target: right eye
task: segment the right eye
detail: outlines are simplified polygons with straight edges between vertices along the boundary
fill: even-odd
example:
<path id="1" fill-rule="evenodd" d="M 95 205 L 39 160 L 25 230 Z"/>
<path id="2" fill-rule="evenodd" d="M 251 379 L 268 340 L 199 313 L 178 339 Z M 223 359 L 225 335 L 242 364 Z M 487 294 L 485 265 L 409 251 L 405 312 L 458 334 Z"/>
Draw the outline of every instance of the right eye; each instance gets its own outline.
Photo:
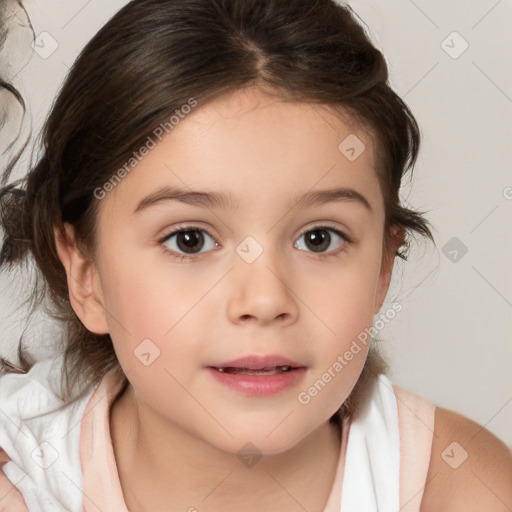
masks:
<path id="1" fill-rule="evenodd" d="M 158 243 L 165 247 L 166 250 L 170 251 L 172 255 L 181 260 L 185 258 L 193 258 L 195 255 L 212 250 L 219 245 L 209 233 L 203 229 L 196 226 L 185 226 L 173 231 L 161 239 Z M 205 245 L 206 239 L 210 239 L 210 247 L 206 247 L 206 251 L 201 251 Z"/>

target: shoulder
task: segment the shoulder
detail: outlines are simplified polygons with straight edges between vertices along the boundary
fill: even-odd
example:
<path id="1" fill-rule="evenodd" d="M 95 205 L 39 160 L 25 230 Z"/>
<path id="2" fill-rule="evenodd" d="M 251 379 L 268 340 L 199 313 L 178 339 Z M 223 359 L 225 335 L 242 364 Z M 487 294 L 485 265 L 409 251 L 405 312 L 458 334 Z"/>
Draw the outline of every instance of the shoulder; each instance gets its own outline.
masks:
<path id="1" fill-rule="evenodd" d="M 421 506 L 421 512 L 435 512 L 442 510 L 449 512 L 465 512 L 485 510 L 487 512 L 512 512 L 512 452 L 502 441 L 482 426 L 466 417 L 448 409 L 436 408 L 433 441 L 429 468 Z"/>

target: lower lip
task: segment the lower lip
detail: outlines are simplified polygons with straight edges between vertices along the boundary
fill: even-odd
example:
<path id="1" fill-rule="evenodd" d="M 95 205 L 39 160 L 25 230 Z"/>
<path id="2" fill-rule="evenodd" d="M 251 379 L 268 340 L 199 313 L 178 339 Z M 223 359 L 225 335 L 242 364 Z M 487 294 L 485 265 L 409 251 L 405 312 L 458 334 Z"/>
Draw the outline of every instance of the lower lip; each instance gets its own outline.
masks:
<path id="1" fill-rule="evenodd" d="M 278 393 L 297 384 L 304 376 L 306 371 L 305 367 L 298 368 L 281 373 L 266 375 L 258 375 L 236 374 L 221 372 L 214 368 L 208 366 L 207 370 L 209 370 L 217 381 L 226 386 L 240 393 L 250 396 L 270 396 Z"/>

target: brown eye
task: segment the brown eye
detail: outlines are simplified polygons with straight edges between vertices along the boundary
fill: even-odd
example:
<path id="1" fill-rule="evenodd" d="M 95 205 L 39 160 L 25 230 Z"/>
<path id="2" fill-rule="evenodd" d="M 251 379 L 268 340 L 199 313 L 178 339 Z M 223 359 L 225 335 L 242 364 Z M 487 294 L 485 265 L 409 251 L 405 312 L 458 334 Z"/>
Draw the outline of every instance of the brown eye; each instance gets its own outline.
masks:
<path id="1" fill-rule="evenodd" d="M 160 242 L 174 252 L 181 254 L 186 254 L 195 255 L 201 252 L 205 245 L 207 246 L 207 250 L 215 248 L 217 244 L 211 235 L 201 229 L 184 228 L 173 232 L 160 241 Z M 207 243 L 208 239 L 212 242 Z"/>
<path id="2" fill-rule="evenodd" d="M 346 235 L 337 229 L 324 226 L 318 226 L 303 232 L 294 246 L 300 249 L 306 249 L 312 252 L 319 253 L 326 252 L 334 241 L 337 242 L 336 246 L 331 248 L 329 252 L 334 251 L 348 241 Z M 304 243 L 300 245 L 299 240 L 304 237 Z M 331 235 L 332 232 L 335 236 Z"/>
<path id="3" fill-rule="evenodd" d="M 316 252 L 322 252 L 328 248 L 330 244 L 331 240 L 331 236 L 327 230 L 315 229 L 315 230 L 307 232 L 305 236 L 305 242 L 307 246 Z"/>
<path id="4" fill-rule="evenodd" d="M 204 242 L 204 238 L 203 234 L 199 231 L 184 231 L 186 232 L 181 232 L 176 235 L 176 242 L 179 249 L 184 252 L 189 253 L 194 253 L 201 249 Z"/>

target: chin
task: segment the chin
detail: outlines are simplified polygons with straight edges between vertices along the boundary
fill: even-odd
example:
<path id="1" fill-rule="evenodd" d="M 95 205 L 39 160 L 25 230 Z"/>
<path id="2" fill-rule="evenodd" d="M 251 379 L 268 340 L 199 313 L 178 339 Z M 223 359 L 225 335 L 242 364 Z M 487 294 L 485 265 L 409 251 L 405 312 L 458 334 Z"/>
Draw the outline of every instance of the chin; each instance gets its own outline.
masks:
<path id="1" fill-rule="evenodd" d="M 224 451 L 241 457 L 245 454 L 252 454 L 257 457 L 262 455 L 269 456 L 282 454 L 290 450 L 304 440 L 311 431 L 305 427 L 302 429 L 297 429 L 297 420 L 295 417 L 293 426 L 291 420 L 293 413 L 288 418 L 284 420 L 264 422 L 249 427 L 246 419 L 243 426 L 227 428 L 233 437 L 229 437 L 223 430 L 222 439 L 216 439 L 215 445 L 220 449 Z"/>

